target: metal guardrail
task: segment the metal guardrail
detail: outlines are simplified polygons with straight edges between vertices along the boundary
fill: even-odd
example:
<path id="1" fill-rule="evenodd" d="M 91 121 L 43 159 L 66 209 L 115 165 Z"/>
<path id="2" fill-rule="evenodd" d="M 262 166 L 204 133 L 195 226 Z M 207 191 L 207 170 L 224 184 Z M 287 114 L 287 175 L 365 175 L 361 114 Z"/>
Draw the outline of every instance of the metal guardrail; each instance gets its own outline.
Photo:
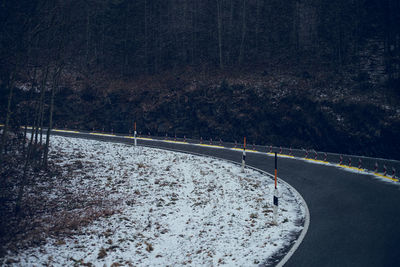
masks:
<path id="1" fill-rule="evenodd" d="M 394 178 L 396 181 L 398 177 L 396 171 L 400 169 L 400 161 L 388 159 L 368 157 L 356 155 L 351 155 L 327 152 L 318 151 L 307 149 L 296 149 L 284 147 L 271 146 L 264 146 L 253 144 L 246 145 L 246 150 L 250 152 L 253 151 L 267 153 L 274 153 L 276 152 L 280 155 L 307 159 L 324 163 L 329 163 L 361 171 L 369 171 L 381 176 L 385 176 L 385 178 Z M 166 136 L 165 137 L 148 135 L 146 136 L 140 135 L 137 137 L 145 137 L 157 140 L 165 140 L 173 142 L 180 142 L 196 144 L 201 144 L 209 146 L 242 149 L 244 145 L 241 143 L 225 142 L 219 139 L 215 140 L 210 139 L 206 140 L 202 139 L 193 139 L 184 137 Z"/>
<path id="2" fill-rule="evenodd" d="M 329 163 L 361 171 L 369 171 L 383 177 L 398 181 L 398 176 L 397 171 L 400 171 L 400 161 L 388 159 L 368 157 L 356 155 L 350 155 L 335 153 L 318 151 L 307 149 L 296 149 L 284 147 L 271 146 L 264 146 L 253 144 L 249 144 L 245 147 L 248 152 L 277 153 L 282 156 L 286 156 L 307 159 L 324 163 Z M 143 136 L 139 131 L 138 138 L 147 138 L 155 140 L 194 144 L 201 144 L 207 146 L 226 148 L 233 148 L 242 149 L 244 144 L 240 143 L 225 142 L 220 139 L 214 140 L 210 139 L 206 140 L 201 138 L 200 140 L 185 137 L 169 136 L 155 136 L 148 134 Z M 53 129 L 56 131 L 62 131 L 80 133 L 91 133 L 109 135 L 113 135 L 123 137 L 133 136 L 132 134 L 108 132 L 101 131 L 97 132 L 65 129 Z"/>

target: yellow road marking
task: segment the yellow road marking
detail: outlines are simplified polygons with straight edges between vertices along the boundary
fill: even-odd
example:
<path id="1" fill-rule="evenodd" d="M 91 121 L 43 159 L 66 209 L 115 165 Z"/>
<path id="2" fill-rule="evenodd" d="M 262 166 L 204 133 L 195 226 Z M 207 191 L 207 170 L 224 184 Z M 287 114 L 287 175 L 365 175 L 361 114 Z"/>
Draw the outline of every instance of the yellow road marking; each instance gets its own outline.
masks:
<path id="1" fill-rule="evenodd" d="M 137 137 L 138 140 L 151 140 L 149 141 L 155 140 L 150 138 Z M 134 138 L 136 137 L 130 136 L 124 136 L 124 138 L 136 139 Z"/>
<path id="2" fill-rule="evenodd" d="M 198 144 L 201 146 L 211 147 L 218 148 L 224 148 L 226 147 L 214 145 L 202 144 Z"/>
<path id="3" fill-rule="evenodd" d="M 330 163 L 325 161 L 312 159 L 307 158 L 305 158 L 305 160 L 321 163 L 328 164 Z M 347 167 L 346 165 L 345 167 Z"/>
<path id="4" fill-rule="evenodd" d="M 384 178 L 397 182 L 400 181 L 398 179 L 391 177 L 386 176 L 378 173 L 374 173 L 374 175 Z"/>
<path id="5" fill-rule="evenodd" d="M 365 173 L 368 174 L 368 172 L 366 170 L 354 167 L 347 166 L 345 165 L 337 164 L 337 166 L 344 168 L 360 171 Z M 387 176 L 374 172 L 373 174 L 382 178 L 388 179 L 393 181 L 398 182 L 399 180 L 395 178 Z"/>
<path id="6" fill-rule="evenodd" d="M 251 150 L 246 149 L 246 152 L 259 152 L 261 151 Z M 242 151 L 244 150 L 241 148 L 232 148 L 230 149 Z"/>
<path id="7" fill-rule="evenodd" d="M 358 168 L 345 165 L 338 164 L 338 166 L 341 166 L 339 167 L 355 170 L 365 172 L 365 170 L 363 169 Z"/>
<path id="8" fill-rule="evenodd" d="M 281 154 L 277 153 L 277 157 L 278 156 L 286 157 L 295 158 L 294 156 L 285 154 Z M 276 155 L 275 154 L 270 152 L 268 152 L 265 154 L 272 156 Z"/>
<path id="9" fill-rule="evenodd" d="M 93 133 L 93 132 L 89 134 L 93 135 L 106 136 L 116 136 L 112 134 L 107 134 L 97 133 Z"/>
<path id="10" fill-rule="evenodd" d="M 147 138 L 139 137 L 136 139 L 145 140 L 153 140 L 155 139 Z M 134 137 L 133 136 L 133 138 L 134 138 Z"/>
<path id="11" fill-rule="evenodd" d="M 291 155 L 282 154 L 278 154 L 278 156 L 288 157 L 293 158 L 295 157 Z"/>
<path id="12" fill-rule="evenodd" d="M 183 144 L 189 144 L 187 142 L 177 141 L 168 140 L 164 140 L 164 142 L 170 143 Z"/>
<path id="13" fill-rule="evenodd" d="M 52 130 L 59 132 L 75 133 L 79 133 L 79 131 L 64 130 L 54 129 Z"/>

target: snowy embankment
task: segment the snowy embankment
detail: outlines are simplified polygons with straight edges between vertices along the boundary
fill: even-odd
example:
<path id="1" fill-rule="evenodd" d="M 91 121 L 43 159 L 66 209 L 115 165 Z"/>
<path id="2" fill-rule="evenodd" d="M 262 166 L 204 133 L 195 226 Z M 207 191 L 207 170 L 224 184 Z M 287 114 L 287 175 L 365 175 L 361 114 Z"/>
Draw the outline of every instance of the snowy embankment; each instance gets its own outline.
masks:
<path id="1" fill-rule="evenodd" d="M 249 169 L 243 174 L 239 166 L 221 160 L 154 149 L 80 139 L 53 136 L 51 143 L 51 157 L 56 164 L 64 166 L 65 172 L 69 172 L 71 190 L 83 193 L 87 190 L 102 198 L 101 203 L 113 203 L 110 212 L 98 218 L 62 237 L 49 235 L 43 245 L 8 254 L 2 262 L 27 266 L 37 265 L 68 266 L 75 264 L 83 264 L 87 266 L 161 266 L 192 265 L 196 266 L 227 265 L 249 266 L 266 262 L 273 256 L 283 252 L 303 228 L 305 209 L 299 197 L 284 185 L 280 186 L 280 204 L 278 224 L 274 226 L 272 207 L 273 181 L 264 174 Z M 55 198 L 57 194 L 48 194 L 47 198 Z"/>

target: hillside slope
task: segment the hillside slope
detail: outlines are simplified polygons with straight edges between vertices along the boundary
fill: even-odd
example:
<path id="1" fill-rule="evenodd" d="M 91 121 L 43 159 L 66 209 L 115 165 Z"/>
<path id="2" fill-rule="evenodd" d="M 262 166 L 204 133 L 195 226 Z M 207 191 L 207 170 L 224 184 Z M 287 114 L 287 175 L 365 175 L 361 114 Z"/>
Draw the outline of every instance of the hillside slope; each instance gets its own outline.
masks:
<path id="1" fill-rule="evenodd" d="M 241 140 L 246 135 L 250 143 L 302 148 L 311 148 L 324 151 L 365 155 L 400 159 L 400 143 L 396 137 L 400 135 L 400 113 L 398 93 L 373 83 L 367 78 L 349 72 L 343 73 L 335 73 L 319 70 L 300 71 L 268 69 L 231 71 L 214 71 L 204 68 L 182 70 L 128 80 L 112 79 L 106 75 L 94 75 L 89 78 L 71 75 L 64 77 L 64 85 L 56 99 L 55 119 L 57 126 L 90 130 L 101 130 L 127 133 L 133 129 L 133 121 L 137 122 L 139 132 L 144 134 L 176 136 L 230 141 Z"/>

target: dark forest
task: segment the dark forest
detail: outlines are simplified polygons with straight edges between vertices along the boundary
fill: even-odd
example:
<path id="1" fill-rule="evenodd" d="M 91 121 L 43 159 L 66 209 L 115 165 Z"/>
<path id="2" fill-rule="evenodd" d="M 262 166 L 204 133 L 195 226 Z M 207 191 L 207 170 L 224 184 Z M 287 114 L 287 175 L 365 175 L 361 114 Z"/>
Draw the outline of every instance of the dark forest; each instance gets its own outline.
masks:
<path id="1" fill-rule="evenodd" d="M 228 141 L 240 140 L 246 135 L 251 141 L 259 144 L 314 148 L 321 150 L 399 158 L 399 146 L 396 136 L 400 133 L 399 102 L 400 46 L 400 6 L 398 0 L 354 0 L 350 1 L 304 0 L 229 0 L 195 1 L 188 0 L 138 1 L 108 0 L 20 1 L 0 1 L 0 52 L 1 122 L 11 126 L 36 125 L 126 133 L 132 130 L 134 120 L 143 134 L 189 136 L 195 138 L 221 138 Z"/>

